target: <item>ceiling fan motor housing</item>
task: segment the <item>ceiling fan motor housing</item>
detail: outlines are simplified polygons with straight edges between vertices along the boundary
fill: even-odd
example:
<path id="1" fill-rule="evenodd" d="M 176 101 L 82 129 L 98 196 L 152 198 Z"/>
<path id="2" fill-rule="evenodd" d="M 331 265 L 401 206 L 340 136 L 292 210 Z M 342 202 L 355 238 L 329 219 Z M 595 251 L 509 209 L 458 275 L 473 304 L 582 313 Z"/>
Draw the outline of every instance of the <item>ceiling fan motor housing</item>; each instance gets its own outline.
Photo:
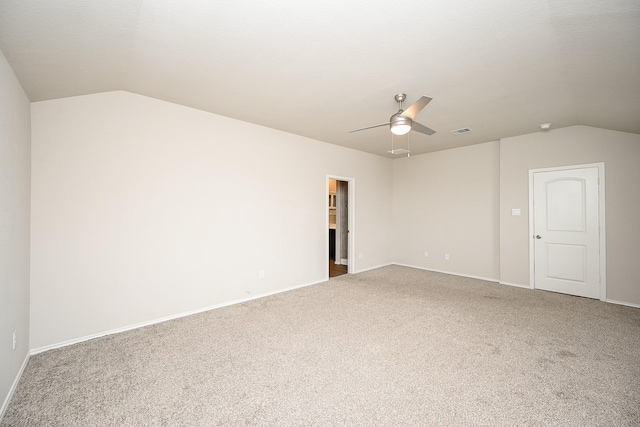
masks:
<path id="1" fill-rule="evenodd" d="M 402 109 L 395 114 L 391 116 L 390 121 L 390 128 L 393 133 L 399 135 L 403 135 L 407 133 L 411 129 L 412 125 L 412 119 L 401 115 L 403 113 Z"/>
<path id="2" fill-rule="evenodd" d="M 404 125 L 411 125 L 412 121 L 409 117 L 406 117 L 401 115 L 403 111 L 401 110 L 395 114 L 391 116 L 390 121 L 391 126 Z"/>

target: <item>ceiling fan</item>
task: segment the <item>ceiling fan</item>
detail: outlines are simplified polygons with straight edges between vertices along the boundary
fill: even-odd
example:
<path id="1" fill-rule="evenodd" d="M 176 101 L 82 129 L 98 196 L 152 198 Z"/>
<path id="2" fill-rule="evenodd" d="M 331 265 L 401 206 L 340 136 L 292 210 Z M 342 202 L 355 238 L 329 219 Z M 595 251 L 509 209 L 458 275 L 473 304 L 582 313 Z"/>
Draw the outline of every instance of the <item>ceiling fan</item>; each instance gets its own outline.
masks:
<path id="1" fill-rule="evenodd" d="M 350 131 L 350 133 L 389 125 L 392 133 L 396 135 L 405 135 L 411 130 L 428 135 L 433 135 L 435 131 L 417 122 L 413 121 L 415 117 L 432 99 L 431 97 L 423 96 L 405 110 L 402 109 L 402 104 L 406 97 L 405 93 L 395 95 L 395 99 L 399 104 L 399 108 L 398 112 L 392 115 L 388 122 L 372 126 L 362 128 Z"/>

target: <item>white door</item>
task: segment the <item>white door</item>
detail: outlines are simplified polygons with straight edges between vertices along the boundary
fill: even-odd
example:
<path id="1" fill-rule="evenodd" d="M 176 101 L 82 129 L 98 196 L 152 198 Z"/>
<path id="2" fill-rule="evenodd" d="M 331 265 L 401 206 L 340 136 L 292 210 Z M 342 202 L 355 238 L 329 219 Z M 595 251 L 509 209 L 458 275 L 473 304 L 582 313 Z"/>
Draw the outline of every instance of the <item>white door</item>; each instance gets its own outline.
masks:
<path id="1" fill-rule="evenodd" d="M 534 288 L 593 298 L 600 298 L 600 269 L 599 172 L 599 167 L 533 172 Z"/>

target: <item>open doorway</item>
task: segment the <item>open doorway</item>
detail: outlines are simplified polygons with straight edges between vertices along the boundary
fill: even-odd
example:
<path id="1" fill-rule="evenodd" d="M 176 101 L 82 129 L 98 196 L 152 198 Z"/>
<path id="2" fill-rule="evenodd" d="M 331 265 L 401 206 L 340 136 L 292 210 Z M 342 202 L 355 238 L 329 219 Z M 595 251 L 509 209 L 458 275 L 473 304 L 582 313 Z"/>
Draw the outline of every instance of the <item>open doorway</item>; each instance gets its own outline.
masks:
<path id="1" fill-rule="evenodd" d="M 352 246 L 351 237 L 351 224 L 350 199 L 352 199 L 350 184 L 349 180 L 333 177 L 328 177 L 328 267 L 329 277 L 335 277 L 350 272 L 350 250 Z"/>

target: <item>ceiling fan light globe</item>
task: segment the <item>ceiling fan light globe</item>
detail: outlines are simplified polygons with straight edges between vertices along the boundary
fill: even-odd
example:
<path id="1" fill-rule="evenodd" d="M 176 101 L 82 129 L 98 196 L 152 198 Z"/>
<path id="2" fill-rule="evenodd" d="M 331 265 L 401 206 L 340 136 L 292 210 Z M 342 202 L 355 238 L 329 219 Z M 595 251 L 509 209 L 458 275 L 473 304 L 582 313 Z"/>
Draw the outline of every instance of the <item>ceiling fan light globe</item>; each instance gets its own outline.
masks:
<path id="1" fill-rule="evenodd" d="M 399 124 L 395 125 L 392 125 L 391 130 L 392 133 L 396 135 L 404 135 L 408 133 L 411 129 L 411 126 L 407 124 Z"/>
<path id="2" fill-rule="evenodd" d="M 398 135 L 406 135 L 411 129 L 412 121 L 409 117 L 402 116 L 402 110 L 400 110 L 390 118 L 390 129 L 393 134 Z"/>

